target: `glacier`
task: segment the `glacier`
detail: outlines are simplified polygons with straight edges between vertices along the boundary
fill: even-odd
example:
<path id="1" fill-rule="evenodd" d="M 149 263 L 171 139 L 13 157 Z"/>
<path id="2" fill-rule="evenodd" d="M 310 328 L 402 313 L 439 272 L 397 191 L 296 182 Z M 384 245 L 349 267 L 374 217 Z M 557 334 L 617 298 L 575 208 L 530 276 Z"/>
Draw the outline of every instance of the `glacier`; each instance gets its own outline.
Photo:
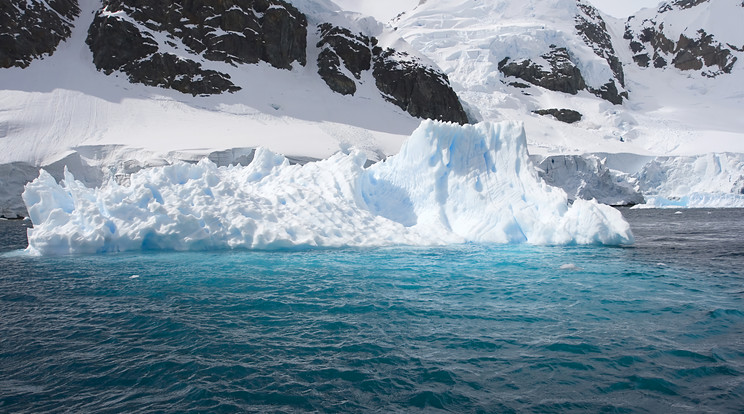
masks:
<path id="1" fill-rule="evenodd" d="M 146 250 L 279 249 L 414 245 L 437 245 L 459 243 L 524 243 L 549 245 L 580 244 L 624 245 L 634 243 L 630 228 L 619 211 L 593 201 L 577 200 L 570 205 L 565 191 L 545 184 L 529 157 L 523 125 L 517 122 L 484 123 L 463 126 L 427 120 L 422 122 L 396 155 L 365 169 L 366 155 L 356 149 L 303 165 L 291 165 L 285 157 L 259 147 L 250 165 L 219 167 L 207 159 L 194 164 L 182 162 L 133 172 L 125 185 L 112 179 L 96 188 L 88 188 L 68 171 L 59 183 L 46 171 L 25 187 L 23 198 L 34 226 L 28 232 L 30 254 L 80 254 Z"/>
<path id="2" fill-rule="evenodd" d="M 646 196 L 646 203 L 636 208 L 744 208 L 744 154 L 730 153 L 710 153 L 702 155 L 682 157 L 658 157 L 649 162 L 636 174 L 642 191 Z"/>

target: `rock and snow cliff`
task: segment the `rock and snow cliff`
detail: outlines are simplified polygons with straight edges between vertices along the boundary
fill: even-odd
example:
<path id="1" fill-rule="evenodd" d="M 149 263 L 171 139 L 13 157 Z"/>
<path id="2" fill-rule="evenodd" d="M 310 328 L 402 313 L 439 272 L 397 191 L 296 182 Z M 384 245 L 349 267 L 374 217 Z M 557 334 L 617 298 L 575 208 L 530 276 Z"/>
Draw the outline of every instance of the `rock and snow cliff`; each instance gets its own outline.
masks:
<path id="1" fill-rule="evenodd" d="M 624 38 L 630 41 L 630 47 L 633 53 L 633 59 L 639 66 L 661 68 L 672 66 L 683 71 L 696 71 L 711 77 L 731 73 L 735 64 L 744 54 L 744 33 L 739 26 L 744 16 L 744 3 L 737 0 L 676 0 L 661 4 L 658 10 L 647 9 L 626 21 Z"/>
<path id="2" fill-rule="evenodd" d="M 224 150 L 266 147 L 299 161 L 322 158 L 356 147 L 374 161 L 395 153 L 406 136 L 420 123 L 418 117 L 465 123 L 468 119 L 446 76 L 430 61 L 374 19 L 342 11 L 330 1 L 243 0 L 226 2 L 159 2 L 75 0 L 59 1 L 30 0 L 21 4 L 8 0 L 0 0 L 0 13 L 7 17 L 0 28 L 0 57 L 11 62 L 0 75 L 0 170 L 23 174 L 12 178 L 8 197 L 0 205 L 0 216 L 25 214 L 18 201 L 22 184 L 34 178 L 36 166 L 49 167 L 60 180 L 62 171 L 54 165 L 75 160 L 70 168 L 79 175 L 84 168 L 92 184 L 145 167 L 181 160 L 193 160 Z M 357 72 L 347 58 L 335 68 L 342 74 L 352 74 L 355 91 L 345 95 L 328 86 L 321 58 L 325 51 L 340 52 L 348 41 L 343 35 L 330 40 L 323 27 L 331 27 L 335 33 L 351 33 L 368 40 L 366 69 Z M 38 35 L 44 26 L 48 37 Z"/>
<path id="3" fill-rule="evenodd" d="M 744 106 L 744 66 L 740 59 L 744 45 L 739 23 L 744 17 L 743 2 L 732 0 L 679 0 L 662 3 L 658 9 L 646 9 L 624 22 L 602 14 L 586 0 L 541 0 L 486 2 L 475 0 L 427 1 L 405 10 L 391 21 L 403 38 L 434 60 L 446 72 L 454 87 L 478 119 L 523 119 L 532 151 L 551 164 L 542 163 L 544 178 L 578 198 L 596 198 L 611 204 L 636 204 L 644 200 L 640 193 L 656 198 L 659 194 L 679 200 L 680 194 L 668 192 L 670 187 L 646 182 L 648 175 L 643 173 L 659 155 L 661 168 L 678 169 L 688 161 L 666 162 L 677 157 L 694 157 L 709 170 L 717 168 L 714 160 L 726 153 L 744 153 L 744 120 L 739 114 Z M 722 205 L 737 205 L 740 195 L 719 198 Z M 739 193 L 739 189 L 715 187 L 715 192 Z M 645 61 L 658 59 L 657 65 L 645 65 Z M 733 174 L 744 178 L 744 171 L 732 170 Z"/>
<path id="4" fill-rule="evenodd" d="M 595 198 L 610 204 L 634 204 L 645 200 L 684 200 L 684 188 L 699 192 L 696 186 L 679 184 L 686 175 L 715 170 L 721 159 L 734 160 L 744 151 L 744 121 L 739 114 L 744 106 L 744 40 L 738 27 L 744 8 L 739 0 L 673 0 L 623 21 L 602 14 L 587 0 L 541 0 L 485 2 L 480 0 L 401 1 L 313 0 L 243 0 L 152 3 L 133 0 L 0 0 L 0 176 L 3 186 L 0 216 L 25 215 L 19 197 L 23 184 L 36 176 L 37 167 L 45 166 L 60 180 L 65 165 L 87 184 L 99 184 L 111 178 L 121 181 L 142 168 L 209 157 L 225 164 L 250 162 L 255 147 L 262 146 L 301 162 L 360 148 L 373 162 L 395 153 L 422 117 L 450 121 L 523 120 L 530 150 L 541 163 L 541 174 L 549 183 L 565 188 L 572 198 Z M 718 204 L 737 205 L 742 163 L 730 162 L 723 173 L 705 175 L 728 185 L 707 186 L 726 196 Z"/>
<path id="5" fill-rule="evenodd" d="M 76 0 L 37 1 L 23 1 L 1 0 L 0 5 L 0 68 L 19 67 L 27 67 L 33 60 L 54 52 L 60 42 L 70 37 L 75 18 L 79 15 L 80 9 Z"/>

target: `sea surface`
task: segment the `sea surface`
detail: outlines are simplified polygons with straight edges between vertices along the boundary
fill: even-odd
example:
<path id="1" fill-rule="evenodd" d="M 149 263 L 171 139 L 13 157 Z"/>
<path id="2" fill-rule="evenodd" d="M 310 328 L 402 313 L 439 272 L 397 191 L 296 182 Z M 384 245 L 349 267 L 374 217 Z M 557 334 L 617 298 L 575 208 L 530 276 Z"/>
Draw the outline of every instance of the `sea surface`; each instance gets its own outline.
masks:
<path id="1" fill-rule="evenodd" d="M 448 247 L 351 249 L 292 252 L 155 252 L 66 257 L 29 257 L 22 253 L 28 221 L 0 221 L 0 413 L 90 412 L 445 412 L 468 413 L 552 412 L 623 413 L 744 413 L 744 210 L 623 210 L 637 238 L 634 247 L 544 247 L 517 245 L 461 245 Z"/>

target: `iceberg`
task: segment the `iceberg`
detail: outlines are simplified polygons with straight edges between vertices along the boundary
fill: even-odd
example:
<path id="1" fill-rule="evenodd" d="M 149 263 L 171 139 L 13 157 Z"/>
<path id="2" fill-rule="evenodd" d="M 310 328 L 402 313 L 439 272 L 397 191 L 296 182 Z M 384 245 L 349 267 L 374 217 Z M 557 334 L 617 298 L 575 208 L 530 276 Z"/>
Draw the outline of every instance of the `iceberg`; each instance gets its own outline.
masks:
<path id="1" fill-rule="evenodd" d="M 45 170 L 24 189 L 23 198 L 34 226 L 28 230 L 29 252 L 36 254 L 70 254 L 116 252 L 137 250 L 288 249 L 407 245 L 435 245 L 475 242 L 481 243 L 580 244 L 624 245 L 633 243 L 631 230 L 619 211 L 593 201 L 577 200 L 570 205 L 565 191 L 545 184 L 529 158 L 523 126 L 518 122 L 484 123 L 464 126 L 424 120 L 396 155 L 365 169 L 366 155 L 355 150 L 303 165 L 291 165 L 285 157 L 259 147 L 250 165 L 218 167 L 207 158 L 193 165 L 185 162 L 144 169 L 132 174 L 126 185 L 111 180 L 96 188 L 86 187 L 67 171 L 59 184 Z"/>

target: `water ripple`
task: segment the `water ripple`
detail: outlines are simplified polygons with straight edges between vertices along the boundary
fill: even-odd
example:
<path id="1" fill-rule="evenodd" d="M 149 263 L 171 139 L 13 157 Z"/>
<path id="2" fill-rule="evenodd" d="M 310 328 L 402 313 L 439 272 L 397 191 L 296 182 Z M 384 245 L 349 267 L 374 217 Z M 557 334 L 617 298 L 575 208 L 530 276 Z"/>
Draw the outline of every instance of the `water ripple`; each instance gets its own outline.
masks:
<path id="1" fill-rule="evenodd" d="M 438 412 L 740 412 L 744 404 L 744 310 L 742 261 L 729 253 L 726 259 L 710 254 L 711 246 L 687 239 L 684 245 L 655 245 L 640 229 L 635 248 L 619 249 L 588 247 L 479 246 L 471 245 L 432 249 L 387 249 L 268 253 L 256 252 L 130 254 L 60 258 L 3 257 L 0 282 L 0 411 L 16 413 L 75 412 Z M 724 220 L 736 241 L 744 229 Z M 570 272 L 556 270 L 567 262 L 577 266 Z M 664 230 L 643 221 L 649 234 Z M 705 243 L 720 243 L 720 238 L 706 238 Z"/>

